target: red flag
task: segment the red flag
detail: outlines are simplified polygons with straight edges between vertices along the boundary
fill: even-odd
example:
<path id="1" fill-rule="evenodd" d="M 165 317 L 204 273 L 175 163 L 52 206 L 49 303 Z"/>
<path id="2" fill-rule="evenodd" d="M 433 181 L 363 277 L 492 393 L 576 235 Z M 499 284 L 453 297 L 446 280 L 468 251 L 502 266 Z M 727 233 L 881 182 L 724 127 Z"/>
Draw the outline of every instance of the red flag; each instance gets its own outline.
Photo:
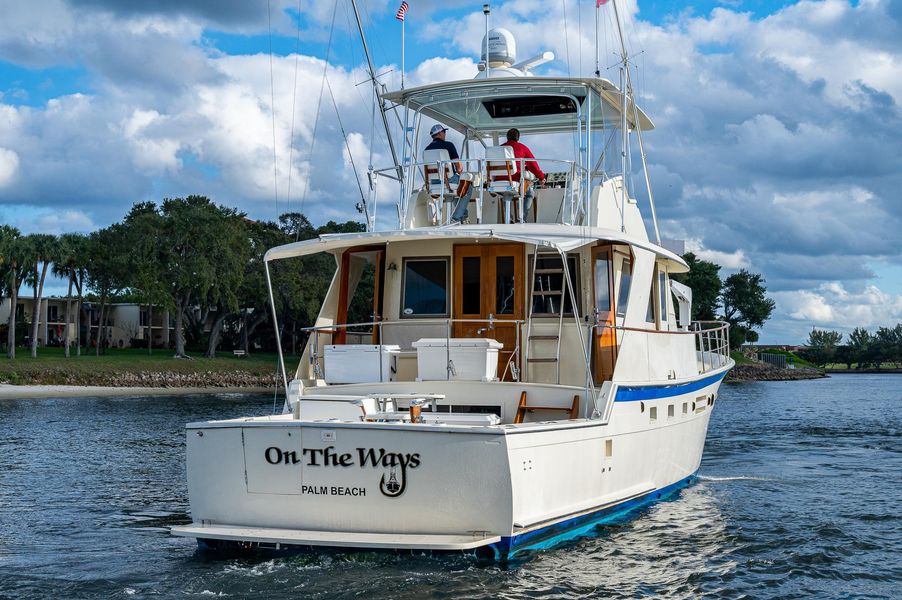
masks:
<path id="1" fill-rule="evenodd" d="M 610 0 L 596 0 L 596 8 L 598 8 L 603 5 L 607 3 Z"/>
<path id="2" fill-rule="evenodd" d="M 403 22 L 405 20 L 405 16 L 409 8 L 409 4 L 403 0 L 396 14 L 395 18 L 398 20 Z"/>

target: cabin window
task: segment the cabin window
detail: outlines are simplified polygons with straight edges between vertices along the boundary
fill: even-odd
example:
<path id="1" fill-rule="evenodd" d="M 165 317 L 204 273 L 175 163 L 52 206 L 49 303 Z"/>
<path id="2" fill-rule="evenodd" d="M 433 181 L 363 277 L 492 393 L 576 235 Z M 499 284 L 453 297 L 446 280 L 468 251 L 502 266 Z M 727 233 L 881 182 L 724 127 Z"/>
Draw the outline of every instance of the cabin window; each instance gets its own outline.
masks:
<path id="1" fill-rule="evenodd" d="M 402 292 L 402 317 L 437 316 L 448 316 L 449 296 L 449 258 L 442 258 L 410 258 L 404 260 Z"/>
<path id="2" fill-rule="evenodd" d="M 672 405 L 668 405 L 668 418 L 673 418 L 675 415 L 675 409 L 674 405 L 670 404 Z"/>
<path id="3" fill-rule="evenodd" d="M 562 303 L 565 315 L 573 315 L 573 309 L 569 291 L 563 273 L 561 260 L 559 256 L 541 256 L 535 260 L 535 274 L 533 281 L 534 290 L 532 311 L 534 316 L 559 315 Z M 571 255 L 568 259 L 568 266 L 573 290 L 579 306 L 579 298 L 578 257 Z"/>
<path id="4" fill-rule="evenodd" d="M 515 257 L 511 256 L 496 256 L 496 315 L 507 315 L 514 314 L 515 304 Z"/>
<path id="5" fill-rule="evenodd" d="M 481 293 L 482 289 L 481 272 L 481 258 L 477 256 L 467 256 L 462 259 L 461 271 L 462 281 L 461 309 L 463 314 L 472 315 L 477 315 L 481 314 Z"/>
<path id="6" fill-rule="evenodd" d="M 655 298 L 654 281 L 653 279 L 650 287 L 648 304 L 646 318 L 646 322 L 653 323 L 655 322 Z"/>
<path id="7" fill-rule="evenodd" d="M 625 316 L 626 312 L 627 303 L 629 296 L 632 272 L 631 258 L 623 258 L 621 265 L 618 299 L 616 307 L 617 309 L 617 316 Z"/>
<path id="8" fill-rule="evenodd" d="M 594 263 L 595 293 L 595 308 L 597 312 L 611 312 L 611 296 L 609 287 L 610 263 L 607 253 L 603 253 L 598 256 Z"/>
<path id="9" fill-rule="evenodd" d="M 657 419 L 657 407 L 650 407 L 649 412 L 649 418 L 650 422 L 655 422 Z"/>
<path id="10" fill-rule="evenodd" d="M 668 321 L 667 298 L 666 272 L 662 269 L 658 269 L 658 290 L 660 301 L 659 318 L 663 329 Z"/>

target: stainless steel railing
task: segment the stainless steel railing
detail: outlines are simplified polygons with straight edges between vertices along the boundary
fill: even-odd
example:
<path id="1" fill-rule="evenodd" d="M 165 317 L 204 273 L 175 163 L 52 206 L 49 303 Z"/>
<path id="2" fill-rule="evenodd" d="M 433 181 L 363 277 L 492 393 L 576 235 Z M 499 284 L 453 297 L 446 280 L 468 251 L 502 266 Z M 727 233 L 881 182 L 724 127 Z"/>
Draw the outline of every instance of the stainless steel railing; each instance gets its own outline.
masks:
<path id="1" fill-rule="evenodd" d="M 456 175 L 455 165 L 461 165 L 464 174 L 476 175 L 476 192 L 473 197 L 476 203 L 477 223 L 482 223 L 482 213 L 486 195 L 506 195 L 510 199 L 519 198 L 517 218 L 523 222 L 525 215 L 524 198 L 526 190 L 525 182 L 531 180 L 527 174 L 526 163 L 536 161 L 546 165 L 561 166 L 559 172 L 567 173 L 564 182 L 564 206 L 559 215 L 558 223 L 572 224 L 585 203 L 583 196 L 588 193 L 581 189 L 580 184 L 585 177 L 586 168 L 572 160 L 537 158 L 532 159 L 522 158 L 496 159 L 478 158 L 463 158 L 455 160 L 410 162 L 404 167 L 410 170 L 402 184 L 402 195 L 409 203 L 411 194 L 426 188 L 425 167 L 436 168 L 438 172 L 429 181 L 430 192 L 438 197 L 432 200 L 433 206 L 434 224 L 448 224 L 452 210 L 442 211 L 444 205 L 457 202 L 458 197 L 455 191 L 449 190 L 445 180 Z M 498 172 L 493 173 L 493 181 L 489 181 L 488 163 L 506 163 L 511 164 L 511 173 L 518 173 L 513 182 L 517 184 L 508 190 L 499 189 L 503 180 L 496 178 L 504 176 Z M 389 176 L 396 172 L 395 167 L 373 171 L 377 175 Z M 506 209 L 504 222 L 510 222 L 511 216 Z M 449 175 L 445 176 L 446 169 Z"/>
<path id="2" fill-rule="evenodd" d="M 622 326 L 601 323 L 595 324 L 587 323 L 588 336 L 590 340 L 595 329 L 610 329 L 618 331 L 637 332 L 652 335 L 665 335 L 694 336 L 696 355 L 700 373 L 705 373 L 725 366 L 728 362 L 730 357 L 729 340 L 729 324 L 721 321 L 693 321 L 687 330 L 678 330 L 672 331 Z"/>

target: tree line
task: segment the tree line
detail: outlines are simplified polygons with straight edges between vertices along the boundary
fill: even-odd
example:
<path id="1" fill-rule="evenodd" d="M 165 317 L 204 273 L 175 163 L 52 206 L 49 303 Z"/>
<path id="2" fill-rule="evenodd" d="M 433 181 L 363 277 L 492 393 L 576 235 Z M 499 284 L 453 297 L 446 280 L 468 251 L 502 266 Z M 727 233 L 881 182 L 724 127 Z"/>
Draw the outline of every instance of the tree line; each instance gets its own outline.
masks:
<path id="1" fill-rule="evenodd" d="M 212 358 L 226 335 L 232 337 L 232 345 L 248 352 L 257 344 L 271 349 L 273 337 L 263 261 L 265 250 L 278 245 L 313 238 L 321 234 L 364 231 L 364 225 L 351 221 L 315 227 L 300 213 L 283 213 L 276 222 L 249 220 L 244 213 L 219 205 L 202 195 L 135 204 L 121 221 L 88 234 L 67 233 L 59 236 L 44 234 L 23 235 L 14 227 L 0 224 L 0 298 L 8 297 L 11 309 L 6 326 L 7 357 L 15 359 L 17 340 L 23 338 L 21 327 L 30 327 L 30 356 L 37 357 L 39 318 L 27 324 L 16 311 L 20 290 L 29 287 L 33 298 L 33 315 L 41 315 L 43 294 L 48 272 L 67 282 L 65 323 L 75 323 L 75 339 L 70 339 L 69 327 L 64 327 L 62 344 L 66 356 L 92 346 L 98 354 L 104 347 L 112 302 L 133 301 L 146 306 L 147 349 L 152 349 L 151 323 L 154 308 L 169 311 L 173 320 L 173 344 L 176 356 L 184 357 L 189 346 Z M 282 337 L 291 350 L 304 328 L 314 322 L 336 266 L 332 257 L 327 254 L 275 262 L 270 266 Z M 96 332 L 88 325 L 88 339 L 82 339 L 86 301 L 91 301 L 98 314 Z"/>
<path id="2" fill-rule="evenodd" d="M 720 266 L 712 262 L 699 259 L 692 252 L 682 255 L 690 268 L 689 273 L 672 275 L 671 278 L 692 288 L 692 319 L 701 321 L 724 320 L 730 324 L 730 348 L 737 349 L 745 343 L 755 343 L 759 337 L 757 330 L 770 318 L 776 303 L 766 295 L 765 280 L 761 274 L 752 273 L 744 269 L 721 280 Z"/>
<path id="3" fill-rule="evenodd" d="M 890 363 L 898 367 L 902 366 L 902 322 L 892 327 L 880 327 L 873 334 L 861 327 L 855 328 L 848 336 L 847 342 L 843 344 L 843 335 L 838 331 L 813 329 L 809 334 L 806 347 L 798 353 L 806 360 L 822 368 L 828 364 L 845 364 L 850 370 L 854 364 L 859 368 L 879 368 L 886 363 Z"/>

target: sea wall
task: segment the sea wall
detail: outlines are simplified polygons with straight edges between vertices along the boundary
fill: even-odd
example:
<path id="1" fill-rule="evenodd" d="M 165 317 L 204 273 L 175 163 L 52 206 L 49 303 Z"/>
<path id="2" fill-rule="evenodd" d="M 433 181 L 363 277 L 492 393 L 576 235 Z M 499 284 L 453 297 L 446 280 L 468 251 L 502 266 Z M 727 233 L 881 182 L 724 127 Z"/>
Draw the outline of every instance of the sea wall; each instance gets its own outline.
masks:
<path id="1" fill-rule="evenodd" d="M 726 380 L 728 382 L 763 381 L 787 381 L 817 379 L 827 377 L 824 372 L 816 369 L 807 368 L 781 369 L 765 363 L 739 364 L 732 369 Z"/>

